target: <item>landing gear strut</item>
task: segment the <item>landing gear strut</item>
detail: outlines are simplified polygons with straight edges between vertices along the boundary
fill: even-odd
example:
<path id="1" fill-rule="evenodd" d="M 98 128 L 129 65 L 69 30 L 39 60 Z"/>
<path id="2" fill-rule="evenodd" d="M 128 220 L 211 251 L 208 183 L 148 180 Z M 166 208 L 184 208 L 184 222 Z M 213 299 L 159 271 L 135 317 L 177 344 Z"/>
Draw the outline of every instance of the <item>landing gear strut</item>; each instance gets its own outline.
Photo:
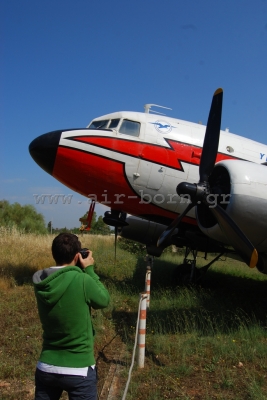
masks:
<path id="1" fill-rule="evenodd" d="M 201 268 L 196 268 L 197 252 L 197 248 L 192 246 L 186 246 L 185 254 L 183 264 L 177 266 L 173 273 L 173 282 L 175 286 L 179 285 L 198 284 L 200 283 L 203 277 L 206 273 L 210 266 L 222 256 L 225 252 L 224 250 L 209 263 Z"/>
<path id="2" fill-rule="evenodd" d="M 178 285 L 185 285 L 189 284 L 196 283 L 200 277 L 199 276 L 198 269 L 196 268 L 197 250 L 197 249 L 192 247 L 186 246 L 185 255 L 184 257 L 183 264 L 177 266 L 174 271 L 173 274 L 173 282 L 175 286 Z"/>

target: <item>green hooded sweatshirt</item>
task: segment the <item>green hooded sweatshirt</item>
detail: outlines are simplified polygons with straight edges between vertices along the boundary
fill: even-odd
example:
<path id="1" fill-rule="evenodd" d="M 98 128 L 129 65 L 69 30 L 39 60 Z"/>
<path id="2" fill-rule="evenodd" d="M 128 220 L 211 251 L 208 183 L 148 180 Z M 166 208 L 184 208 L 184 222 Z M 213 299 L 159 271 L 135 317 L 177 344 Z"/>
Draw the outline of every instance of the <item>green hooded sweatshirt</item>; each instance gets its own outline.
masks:
<path id="1" fill-rule="evenodd" d="M 89 266 L 83 270 L 75 266 L 67 266 L 60 269 L 48 269 L 36 272 L 33 277 L 34 286 L 38 309 L 43 331 L 43 345 L 41 354 L 39 360 L 45 363 L 57 366 L 78 368 L 90 366 L 95 364 L 94 351 L 94 337 L 90 311 L 90 307 L 97 309 L 106 307 L 109 303 L 109 294 L 94 271 L 93 266 Z"/>

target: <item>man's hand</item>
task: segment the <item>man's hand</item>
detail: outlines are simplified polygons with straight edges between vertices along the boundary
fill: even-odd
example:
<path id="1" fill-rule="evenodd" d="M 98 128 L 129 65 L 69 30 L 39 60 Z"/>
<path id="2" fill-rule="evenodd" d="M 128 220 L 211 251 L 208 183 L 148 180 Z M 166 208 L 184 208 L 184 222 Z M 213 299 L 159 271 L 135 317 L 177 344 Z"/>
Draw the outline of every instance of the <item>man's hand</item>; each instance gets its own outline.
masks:
<path id="1" fill-rule="evenodd" d="M 88 266 L 90 266 L 94 264 L 94 260 L 92 256 L 92 251 L 88 250 L 88 254 L 86 258 L 82 258 L 82 256 L 79 252 L 78 254 L 81 268 L 84 269 Z"/>

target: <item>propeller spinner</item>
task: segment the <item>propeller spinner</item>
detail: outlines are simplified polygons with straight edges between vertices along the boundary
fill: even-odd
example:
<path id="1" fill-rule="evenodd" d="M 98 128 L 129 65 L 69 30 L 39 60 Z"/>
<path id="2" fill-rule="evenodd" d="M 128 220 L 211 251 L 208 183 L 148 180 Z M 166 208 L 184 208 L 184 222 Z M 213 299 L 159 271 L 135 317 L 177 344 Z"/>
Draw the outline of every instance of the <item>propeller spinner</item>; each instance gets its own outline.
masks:
<path id="1" fill-rule="evenodd" d="M 161 246 L 169 239 L 184 217 L 192 208 L 201 204 L 208 208 L 216 219 L 221 229 L 229 239 L 230 243 L 250 268 L 255 267 L 258 261 L 258 256 L 257 251 L 249 240 L 232 219 L 219 204 L 209 208 L 208 197 L 211 193 L 209 178 L 214 168 L 219 144 L 221 120 L 222 108 L 223 91 L 220 87 L 214 93 L 210 109 L 206 130 L 203 146 L 199 169 L 199 174 L 200 178 L 198 184 L 192 184 L 187 182 L 183 182 L 178 185 L 176 190 L 179 196 L 189 195 L 191 199 L 191 203 L 187 207 L 170 225 L 161 235 L 156 245 Z"/>

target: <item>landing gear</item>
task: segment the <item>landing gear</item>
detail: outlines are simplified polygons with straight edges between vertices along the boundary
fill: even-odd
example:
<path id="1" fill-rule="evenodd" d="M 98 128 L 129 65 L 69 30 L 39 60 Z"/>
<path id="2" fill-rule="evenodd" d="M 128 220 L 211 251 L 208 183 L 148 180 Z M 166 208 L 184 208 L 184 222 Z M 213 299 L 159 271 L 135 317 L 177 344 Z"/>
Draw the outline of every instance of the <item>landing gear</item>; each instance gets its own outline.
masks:
<path id="1" fill-rule="evenodd" d="M 109 210 L 111 211 L 106 211 L 104 215 L 103 222 L 108 225 L 113 226 L 115 229 L 115 247 L 114 245 L 115 251 L 115 263 L 116 261 L 116 254 L 117 242 L 118 232 L 119 228 L 130 225 L 124 220 L 126 220 L 126 216 L 127 214 L 121 211 L 113 209 Z"/>
<path id="2" fill-rule="evenodd" d="M 186 249 L 183 264 L 177 266 L 174 271 L 173 274 L 173 282 L 175 286 L 180 285 L 185 285 L 194 284 L 198 283 L 199 280 L 201 275 L 196 267 L 197 252 L 197 248 L 188 247 L 187 245 Z"/>
<path id="3" fill-rule="evenodd" d="M 183 262 L 183 264 L 177 266 L 173 272 L 173 284 L 176 286 L 181 285 L 200 284 L 202 279 L 205 275 L 210 266 L 216 261 L 223 255 L 225 251 L 223 251 L 217 256 L 209 263 L 203 267 L 199 268 L 196 267 L 197 253 L 197 249 L 194 247 L 186 246 L 185 255 Z"/>

